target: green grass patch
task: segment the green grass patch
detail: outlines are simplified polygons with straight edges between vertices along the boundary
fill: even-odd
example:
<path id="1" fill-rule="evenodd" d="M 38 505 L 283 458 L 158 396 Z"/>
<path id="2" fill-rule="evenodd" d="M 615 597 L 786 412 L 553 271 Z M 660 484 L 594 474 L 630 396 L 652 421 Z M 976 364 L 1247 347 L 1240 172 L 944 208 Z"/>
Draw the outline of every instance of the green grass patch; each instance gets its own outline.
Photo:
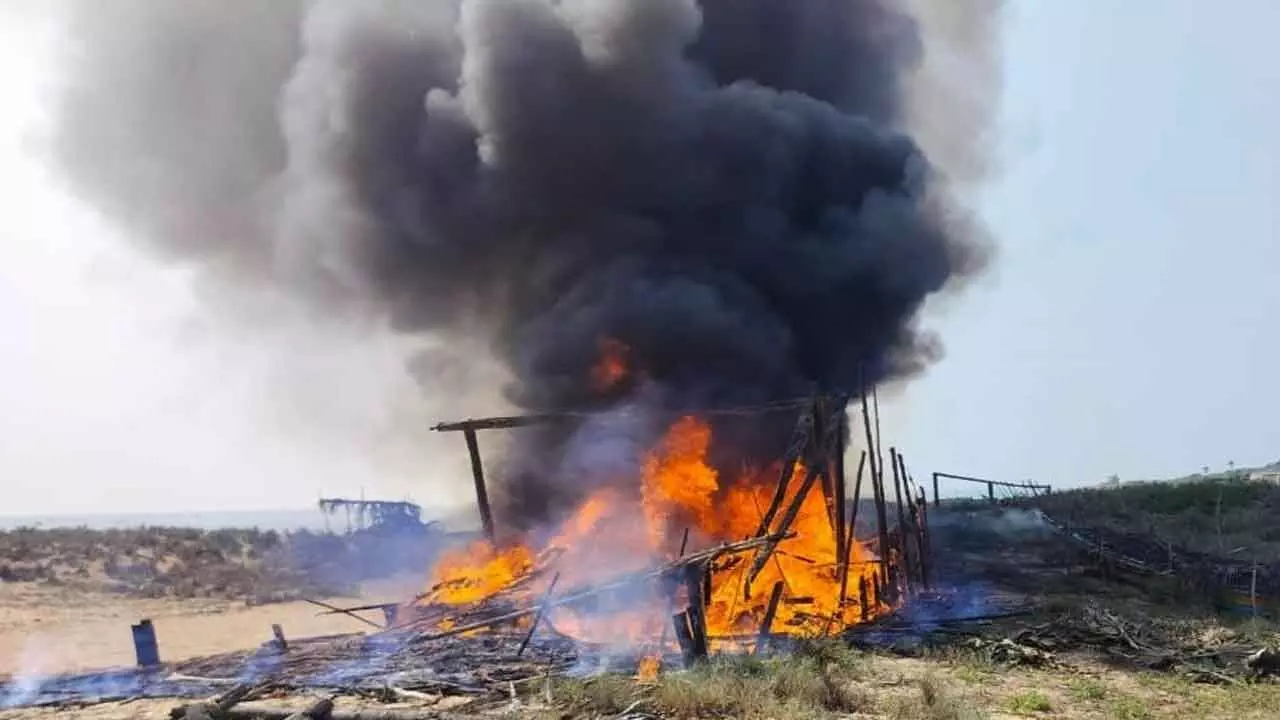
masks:
<path id="1" fill-rule="evenodd" d="M 1068 689 L 1072 698 L 1081 701 L 1099 701 L 1105 699 L 1108 694 L 1108 689 L 1106 685 L 1100 681 L 1091 679 L 1082 679 L 1073 681 L 1068 685 Z"/>
<path id="2" fill-rule="evenodd" d="M 1022 715 L 1029 715 L 1039 713 L 1046 713 L 1052 710 L 1052 704 L 1048 696 L 1038 691 L 1028 691 L 1008 697 L 1006 701 L 1006 707 L 1011 712 Z"/>

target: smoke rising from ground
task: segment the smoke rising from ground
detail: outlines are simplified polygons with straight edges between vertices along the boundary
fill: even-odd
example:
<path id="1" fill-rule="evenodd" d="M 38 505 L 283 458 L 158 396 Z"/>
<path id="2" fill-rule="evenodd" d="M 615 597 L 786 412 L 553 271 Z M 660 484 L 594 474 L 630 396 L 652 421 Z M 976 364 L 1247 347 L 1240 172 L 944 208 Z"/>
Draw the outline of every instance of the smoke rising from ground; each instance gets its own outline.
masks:
<path id="1" fill-rule="evenodd" d="M 996 39 L 1000 3 L 990 0 L 439 0 L 184 0 L 180 2 L 64 0 L 70 13 L 53 160 L 75 192 L 108 214 L 148 246 L 203 268 L 212 299 L 224 301 L 265 287 L 288 289 L 321 316 L 351 318 L 430 338 L 442 347 L 480 336 L 515 379 L 506 390 L 510 403 L 526 409 L 596 408 L 639 397 L 633 383 L 602 399 L 589 380 L 603 337 L 622 341 L 660 403 L 675 405 L 746 403 L 911 376 L 938 358 L 938 343 L 916 325 L 924 301 L 980 270 L 987 258 L 980 227 L 950 190 L 987 172 L 985 138 L 998 89 Z M 439 379 L 451 361 L 428 352 L 412 365 L 430 394 L 460 392 Z M 541 433 L 528 464 L 544 466 L 569 440 Z"/>

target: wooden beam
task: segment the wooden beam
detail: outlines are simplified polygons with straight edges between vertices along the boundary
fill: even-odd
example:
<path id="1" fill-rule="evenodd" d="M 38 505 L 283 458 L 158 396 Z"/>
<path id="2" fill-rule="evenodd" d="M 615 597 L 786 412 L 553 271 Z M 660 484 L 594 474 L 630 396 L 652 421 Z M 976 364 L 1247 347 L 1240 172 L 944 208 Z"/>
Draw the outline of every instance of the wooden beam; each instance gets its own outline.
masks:
<path id="1" fill-rule="evenodd" d="M 518 428 L 541 424 L 571 420 L 578 416 L 568 413 L 544 413 L 515 416 L 480 418 L 440 423 L 432 427 L 433 432 L 461 432 L 483 430 L 497 430 Z"/>

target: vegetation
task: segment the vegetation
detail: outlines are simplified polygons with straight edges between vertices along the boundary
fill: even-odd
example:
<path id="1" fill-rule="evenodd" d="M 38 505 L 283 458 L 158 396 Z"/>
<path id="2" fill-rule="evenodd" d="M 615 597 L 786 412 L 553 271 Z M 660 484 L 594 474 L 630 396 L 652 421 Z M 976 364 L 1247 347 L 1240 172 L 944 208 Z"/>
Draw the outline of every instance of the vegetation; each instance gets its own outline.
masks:
<path id="1" fill-rule="evenodd" d="M 92 530 L 84 528 L 52 529 L 21 528 L 0 533 L 0 583 L 24 582 L 152 598 L 205 598 L 241 600 L 252 603 L 277 602 L 301 597 L 356 594 L 360 582 L 412 568 L 425 570 L 440 546 L 440 536 L 388 537 L 363 534 L 344 536 L 306 531 L 290 533 L 255 529 L 224 529 L 209 531 L 186 528 L 147 527 L 127 529 Z"/>
<path id="2" fill-rule="evenodd" d="M 740 657 L 716 659 L 687 672 L 666 673 L 653 683 L 639 683 L 621 675 L 604 675 L 590 678 L 557 680 L 548 692 L 556 717 L 588 717 L 615 716 L 638 710 L 663 718 L 742 718 L 746 719 L 829 718 L 863 715 L 934 720 L 960 720 L 982 717 L 954 696 L 943 681 L 928 675 L 903 685 L 909 690 L 875 697 L 869 665 L 873 660 L 833 641 L 803 645 L 793 654 L 767 659 Z"/>
<path id="3" fill-rule="evenodd" d="M 529 688 L 518 717 L 569 719 L 637 716 L 685 719 L 744 718 L 751 720 L 820 720 L 855 717 L 901 720 L 979 720 L 999 717 L 1112 718 L 1119 720 L 1178 720 L 1189 717 L 1225 717 L 1254 720 L 1274 717 L 1274 708 L 1280 707 L 1280 684 L 1265 682 L 1220 686 L 1197 683 L 1191 676 L 1155 672 L 1127 673 L 1102 665 L 1083 664 L 1074 668 L 1036 668 L 989 663 L 980 668 L 974 658 L 934 656 L 923 660 L 827 648 L 817 656 L 805 650 L 793 656 L 764 659 L 738 658 L 716 660 L 689 671 L 667 671 L 650 683 L 619 674 L 549 680 L 546 688 Z"/>
<path id="4" fill-rule="evenodd" d="M 1063 521 L 1151 535 L 1159 540 L 1195 551 L 1217 555 L 1229 554 L 1239 559 L 1268 563 L 1280 561 L 1280 523 L 1274 522 L 1280 507 L 1280 485 L 1251 481 L 1245 471 L 1171 482 L 1145 482 L 1067 491 L 1037 499 L 1037 504 L 1047 512 Z"/>

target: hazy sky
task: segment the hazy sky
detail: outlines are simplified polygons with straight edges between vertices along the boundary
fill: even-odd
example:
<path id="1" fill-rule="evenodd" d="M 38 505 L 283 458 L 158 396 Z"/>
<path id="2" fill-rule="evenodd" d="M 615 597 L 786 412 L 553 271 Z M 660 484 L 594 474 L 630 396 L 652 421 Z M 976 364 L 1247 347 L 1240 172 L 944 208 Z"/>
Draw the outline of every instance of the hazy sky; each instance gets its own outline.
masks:
<path id="1" fill-rule="evenodd" d="M 1280 139 L 1280 63 L 1268 57 L 1280 4 L 1265 0 L 1020 0 L 1009 14 L 1005 116 L 1000 135 L 1002 172 L 982 201 L 1002 250 L 993 272 L 930 319 L 948 346 L 948 357 L 885 411 L 892 437 L 905 448 L 918 476 L 937 469 L 1064 486 L 1095 483 L 1114 472 L 1125 479 L 1183 474 L 1207 465 L 1266 463 L 1280 457 L 1280 338 L 1274 316 L 1280 309 Z M 435 478 L 460 469 L 460 447 L 414 454 L 394 430 L 414 414 L 392 353 L 380 348 L 344 347 L 322 333 L 296 335 L 287 345 L 305 358 L 302 385 L 342 387 L 343 393 L 299 393 L 299 405 L 283 409 L 262 399 L 280 380 L 275 349 L 213 340 L 179 273 L 138 257 L 95 216 L 64 195 L 37 162 L 43 98 L 50 81 L 48 28 L 0 9 L 0 183 L 7 197 L 0 222 L 0 514 L 305 506 L 320 493 L 407 495 L 431 505 L 456 501 L 458 491 Z"/>

